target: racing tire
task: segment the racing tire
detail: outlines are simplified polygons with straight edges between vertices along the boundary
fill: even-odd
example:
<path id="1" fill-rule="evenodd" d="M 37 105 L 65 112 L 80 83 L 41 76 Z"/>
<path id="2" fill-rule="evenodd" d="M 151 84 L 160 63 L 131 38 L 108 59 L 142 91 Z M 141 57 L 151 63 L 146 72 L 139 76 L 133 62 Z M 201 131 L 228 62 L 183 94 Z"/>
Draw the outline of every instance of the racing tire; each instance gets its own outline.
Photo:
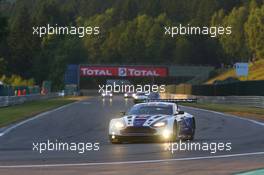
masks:
<path id="1" fill-rule="evenodd" d="M 193 129 L 192 127 L 192 133 L 189 140 L 191 141 L 195 139 L 194 138 L 196 126 L 195 118 L 191 119 L 193 120 L 193 127 L 192 125 Z"/>
<path id="2" fill-rule="evenodd" d="M 178 126 L 177 121 L 175 121 L 173 127 L 173 136 L 172 141 L 176 141 L 179 140 L 179 130 Z"/>

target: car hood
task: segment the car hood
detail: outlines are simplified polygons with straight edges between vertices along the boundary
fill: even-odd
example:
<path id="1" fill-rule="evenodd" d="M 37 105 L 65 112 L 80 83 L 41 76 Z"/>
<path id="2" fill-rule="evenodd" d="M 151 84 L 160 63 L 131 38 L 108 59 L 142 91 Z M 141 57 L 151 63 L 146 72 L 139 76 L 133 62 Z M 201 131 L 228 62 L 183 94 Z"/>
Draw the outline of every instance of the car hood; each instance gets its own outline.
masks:
<path id="1" fill-rule="evenodd" d="M 141 127 L 147 126 L 151 126 L 154 123 L 161 120 L 165 120 L 167 118 L 171 117 L 171 115 L 163 115 L 157 114 L 159 115 L 132 115 L 124 116 L 123 118 L 126 124 L 126 126 Z"/>

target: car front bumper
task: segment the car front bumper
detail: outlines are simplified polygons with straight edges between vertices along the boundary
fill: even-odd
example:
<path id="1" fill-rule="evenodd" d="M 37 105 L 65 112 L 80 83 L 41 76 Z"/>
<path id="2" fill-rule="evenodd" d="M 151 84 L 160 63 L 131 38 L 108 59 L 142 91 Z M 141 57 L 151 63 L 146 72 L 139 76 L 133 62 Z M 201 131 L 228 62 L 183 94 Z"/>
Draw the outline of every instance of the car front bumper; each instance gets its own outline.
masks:
<path id="1" fill-rule="evenodd" d="M 167 127 L 161 128 L 143 127 L 128 127 L 124 129 L 119 131 L 111 131 L 109 134 L 109 139 L 113 142 L 135 142 L 140 141 L 138 142 L 160 141 L 169 141 L 173 139 L 174 138 L 173 133 L 174 132 Z"/>

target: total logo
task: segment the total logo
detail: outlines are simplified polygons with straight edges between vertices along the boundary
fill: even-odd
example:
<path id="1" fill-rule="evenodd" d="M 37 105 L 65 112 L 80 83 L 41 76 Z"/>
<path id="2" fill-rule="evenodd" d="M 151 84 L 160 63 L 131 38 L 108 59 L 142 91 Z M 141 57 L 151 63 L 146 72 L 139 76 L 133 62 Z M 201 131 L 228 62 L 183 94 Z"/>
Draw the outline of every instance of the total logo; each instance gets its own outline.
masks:
<path id="1" fill-rule="evenodd" d="M 122 77 L 131 76 L 135 77 L 150 76 L 161 76 L 154 70 L 141 70 L 133 68 L 119 68 L 118 71 L 118 75 Z"/>
<path id="2" fill-rule="evenodd" d="M 89 76 L 87 77 L 96 76 L 110 76 L 129 77 L 162 77 L 167 76 L 167 69 L 165 68 L 161 68 L 141 67 L 135 67 L 137 66 L 131 67 L 117 67 L 111 66 L 113 67 L 92 66 L 84 66 L 80 68 L 80 75 L 83 76 Z"/>
<path id="3" fill-rule="evenodd" d="M 113 74 L 110 70 L 98 69 L 92 69 L 86 68 L 82 68 L 81 71 L 82 75 L 91 76 L 112 76 Z"/>
<path id="4" fill-rule="evenodd" d="M 118 68 L 118 75 L 122 77 L 128 76 L 127 75 L 127 69 L 125 68 Z"/>

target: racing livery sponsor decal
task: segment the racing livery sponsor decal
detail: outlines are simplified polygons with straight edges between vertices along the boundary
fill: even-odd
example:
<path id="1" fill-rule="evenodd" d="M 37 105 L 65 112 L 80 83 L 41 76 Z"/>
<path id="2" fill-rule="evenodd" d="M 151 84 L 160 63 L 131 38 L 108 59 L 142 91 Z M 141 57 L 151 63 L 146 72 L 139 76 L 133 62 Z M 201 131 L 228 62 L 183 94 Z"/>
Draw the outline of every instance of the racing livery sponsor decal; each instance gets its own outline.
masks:
<path id="1" fill-rule="evenodd" d="M 142 127 L 144 123 L 145 123 L 147 119 L 151 117 L 152 116 L 140 115 L 138 116 L 136 116 L 134 120 L 134 123 L 133 123 L 135 127 Z"/>
<path id="2" fill-rule="evenodd" d="M 80 69 L 80 76 L 82 77 L 86 77 L 105 76 L 110 76 L 129 77 L 164 77 L 168 76 L 168 72 L 166 67 L 157 67 L 137 66 L 124 66 L 120 67 L 116 66 L 108 67 L 110 66 L 81 66 Z"/>

